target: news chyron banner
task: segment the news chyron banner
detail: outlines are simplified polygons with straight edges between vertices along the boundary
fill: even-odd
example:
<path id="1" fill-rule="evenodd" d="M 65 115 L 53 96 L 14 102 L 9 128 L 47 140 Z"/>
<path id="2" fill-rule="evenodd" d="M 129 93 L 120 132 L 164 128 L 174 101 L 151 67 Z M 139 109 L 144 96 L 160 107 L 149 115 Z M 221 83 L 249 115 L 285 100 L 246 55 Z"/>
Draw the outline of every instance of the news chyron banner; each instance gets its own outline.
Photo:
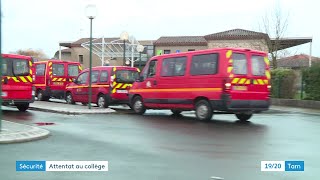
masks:
<path id="1" fill-rule="evenodd" d="M 304 171 L 304 161 L 296 161 L 289 160 L 291 161 L 261 161 L 261 171 Z"/>
<path id="2" fill-rule="evenodd" d="M 108 161 L 16 161 L 16 171 L 108 171 Z"/>

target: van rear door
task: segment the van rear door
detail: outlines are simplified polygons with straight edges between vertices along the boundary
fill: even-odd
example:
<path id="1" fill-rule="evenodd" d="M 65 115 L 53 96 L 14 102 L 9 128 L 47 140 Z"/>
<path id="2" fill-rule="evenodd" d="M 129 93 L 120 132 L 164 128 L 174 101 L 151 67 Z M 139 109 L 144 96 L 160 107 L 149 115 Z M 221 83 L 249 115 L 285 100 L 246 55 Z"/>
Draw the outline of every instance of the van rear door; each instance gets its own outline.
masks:
<path id="1" fill-rule="evenodd" d="M 233 52 L 231 57 L 232 61 L 232 70 L 230 75 L 231 79 L 231 87 L 230 92 L 232 101 L 233 100 L 248 100 L 251 98 L 250 97 L 247 92 L 249 88 L 250 83 L 249 70 L 248 66 L 249 62 L 247 57 L 245 53 L 243 52 Z M 249 107 L 249 104 L 245 104 L 246 102 L 242 101 L 240 105 L 245 107 L 245 106 Z"/>
<path id="2" fill-rule="evenodd" d="M 66 80 L 66 76 L 67 74 L 65 70 L 68 67 L 65 67 L 65 63 L 55 62 L 52 65 L 52 74 L 51 85 L 50 83 L 51 90 L 64 90 Z"/>
<path id="3" fill-rule="evenodd" d="M 251 80 L 250 86 L 248 88 L 248 93 L 250 93 L 250 99 L 257 100 L 267 100 L 269 97 L 270 80 L 270 76 L 269 61 L 265 54 L 251 53 L 250 56 L 251 72 L 249 76 Z"/>
<path id="4" fill-rule="evenodd" d="M 66 81 L 66 83 L 72 82 L 79 74 L 81 70 L 81 66 L 78 64 L 68 64 L 68 75 Z"/>

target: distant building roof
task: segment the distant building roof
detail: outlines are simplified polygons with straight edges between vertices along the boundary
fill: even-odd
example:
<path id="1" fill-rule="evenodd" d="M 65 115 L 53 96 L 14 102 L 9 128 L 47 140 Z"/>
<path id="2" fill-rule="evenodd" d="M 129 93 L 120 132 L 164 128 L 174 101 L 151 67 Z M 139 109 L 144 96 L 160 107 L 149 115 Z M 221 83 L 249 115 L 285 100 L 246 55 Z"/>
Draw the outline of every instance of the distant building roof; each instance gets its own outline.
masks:
<path id="1" fill-rule="evenodd" d="M 235 40 L 252 39 L 261 39 L 268 38 L 268 35 L 264 33 L 252 31 L 241 29 L 232 29 L 234 30 L 230 30 L 216 33 L 203 36 L 208 40 Z"/>
<path id="2" fill-rule="evenodd" d="M 291 68 L 295 69 L 300 68 L 309 67 L 309 58 L 310 56 L 305 54 L 299 54 L 301 55 L 296 55 L 279 59 L 277 60 L 278 66 L 278 67 L 287 68 Z M 311 56 L 311 58 L 312 63 L 320 63 L 320 59 L 319 57 L 315 57 Z"/>
<path id="3" fill-rule="evenodd" d="M 146 46 L 149 45 L 153 45 L 155 41 L 156 40 L 139 40 L 139 44 Z"/>
<path id="4" fill-rule="evenodd" d="M 154 42 L 154 45 L 159 46 L 206 46 L 207 44 L 207 43 L 206 39 L 202 36 L 163 36 L 159 38 L 159 39 Z"/>

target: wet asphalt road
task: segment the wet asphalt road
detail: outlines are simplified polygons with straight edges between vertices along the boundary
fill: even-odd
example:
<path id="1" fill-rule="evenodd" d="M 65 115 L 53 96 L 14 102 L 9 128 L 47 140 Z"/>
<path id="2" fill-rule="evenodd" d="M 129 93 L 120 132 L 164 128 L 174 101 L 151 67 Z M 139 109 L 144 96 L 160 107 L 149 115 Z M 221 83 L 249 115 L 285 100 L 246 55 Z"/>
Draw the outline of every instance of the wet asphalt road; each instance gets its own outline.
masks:
<path id="1" fill-rule="evenodd" d="M 0 179 L 6 180 L 13 179 L 57 179 L 62 180 L 66 179 L 89 180 L 104 179 L 121 180 L 126 179 L 149 180 L 153 179 L 194 180 L 209 179 L 213 176 L 222 177 L 226 180 L 255 180 L 288 179 L 293 180 L 318 179 L 320 175 L 320 157 L 319 152 L 320 146 L 319 142 L 320 136 L 320 116 L 285 112 L 273 112 L 255 115 L 249 123 L 238 123 L 233 115 L 216 115 L 211 122 L 199 122 L 195 120 L 193 114 L 187 113 L 180 117 L 171 116 L 169 111 L 148 111 L 145 116 L 136 115 L 122 109 L 116 114 L 92 115 L 65 115 L 32 111 L 22 113 L 12 110 L 4 112 L 4 119 L 19 123 L 32 124 L 38 122 L 52 122 L 56 124 L 42 127 L 51 131 L 51 136 L 47 139 L 31 142 L 18 144 L 0 145 Z M 104 160 L 109 161 L 109 172 L 15 172 L 15 160 Z M 305 172 L 260 172 L 260 160 L 305 160 Z"/>

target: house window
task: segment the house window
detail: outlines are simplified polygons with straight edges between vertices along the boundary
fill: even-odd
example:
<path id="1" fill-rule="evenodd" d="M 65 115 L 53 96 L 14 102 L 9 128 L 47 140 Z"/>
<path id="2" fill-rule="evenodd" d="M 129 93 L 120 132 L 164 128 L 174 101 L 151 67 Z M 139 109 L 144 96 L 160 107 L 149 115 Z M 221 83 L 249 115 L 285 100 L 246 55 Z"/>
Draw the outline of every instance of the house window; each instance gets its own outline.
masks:
<path id="1" fill-rule="evenodd" d="M 170 54 L 171 52 L 171 50 L 164 50 L 164 54 Z"/>
<path id="2" fill-rule="evenodd" d="M 79 61 L 82 65 L 83 63 L 83 55 L 79 55 Z"/>
<path id="3" fill-rule="evenodd" d="M 188 49 L 188 51 L 195 51 L 195 49 Z"/>

